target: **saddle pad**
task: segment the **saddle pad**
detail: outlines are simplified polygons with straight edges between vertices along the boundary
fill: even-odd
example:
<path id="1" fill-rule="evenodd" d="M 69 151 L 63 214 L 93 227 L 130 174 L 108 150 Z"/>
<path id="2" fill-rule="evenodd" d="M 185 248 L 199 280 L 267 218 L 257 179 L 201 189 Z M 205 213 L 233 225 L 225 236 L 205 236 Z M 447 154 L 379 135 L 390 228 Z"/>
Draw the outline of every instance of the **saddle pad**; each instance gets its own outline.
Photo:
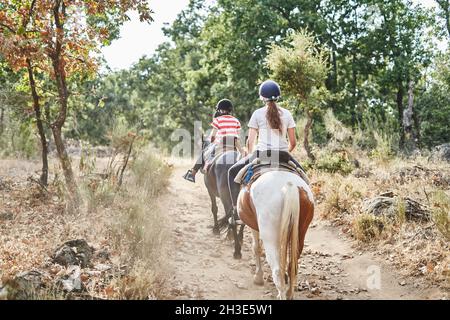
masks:
<path id="1" fill-rule="evenodd" d="M 207 172 L 208 170 L 217 160 L 223 153 L 230 151 L 236 151 L 236 149 L 232 147 L 227 147 L 223 148 L 219 147 L 216 147 L 216 153 L 214 157 L 207 157 L 209 158 L 205 160 L 205 163 L 203 168 L 204 172 Z"/>
<path id="2" fill-rule="evenodd" d="M 294 164 L 286 163 L 280 163 L 274 166 L 274 165 L 263 163 L 258 163 L 257 159 L 249 164 L 243 167 L 238 173 L 234 181 L 239 184 L 247 184 L 251 181 L 255 180 L 263 173 L 271 171 L 282 171 L 291 172 L 298 175 L 309 184 L 309 180 L 307 179 L 306 174 L 299 169 L 296 168 Z"/>

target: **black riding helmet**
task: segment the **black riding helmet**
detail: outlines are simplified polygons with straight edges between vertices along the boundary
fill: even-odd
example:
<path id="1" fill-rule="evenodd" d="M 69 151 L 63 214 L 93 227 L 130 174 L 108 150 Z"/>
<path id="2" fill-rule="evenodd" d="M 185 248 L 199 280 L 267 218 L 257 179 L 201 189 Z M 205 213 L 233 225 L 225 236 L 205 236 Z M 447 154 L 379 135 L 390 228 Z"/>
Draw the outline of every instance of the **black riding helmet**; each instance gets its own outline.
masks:
<path id="1" fill-rule="evenodd" d="M 269 80 L 265 80 L 261 85 L 259 89 L 259 95 L 266 101 L 275 101 L 279 99 L 281 95 L 281 91 L 279 86 L 275 81 Z"/>
<path id="2" fill-rule="evenodd" d="M 233 105 L 231 101 L 227 99 L 223 99 L 219 101 L 216 106 L 216 111 L 224 111 L 230 113 L 231 113 L 233 109 Z"/>

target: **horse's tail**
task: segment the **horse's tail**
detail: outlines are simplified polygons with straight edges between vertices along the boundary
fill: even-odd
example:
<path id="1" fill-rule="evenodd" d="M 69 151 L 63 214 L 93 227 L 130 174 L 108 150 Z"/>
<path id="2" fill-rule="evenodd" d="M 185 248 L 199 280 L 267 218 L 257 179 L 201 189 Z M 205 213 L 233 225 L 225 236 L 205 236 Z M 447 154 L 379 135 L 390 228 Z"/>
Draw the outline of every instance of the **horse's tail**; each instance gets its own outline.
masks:
<path id="1" fill-rule="evenodd" d="M 281 215 L 281 225 L 280 240 L 281 244 L 280 257 L 280 267 L 283 275 L 286 270 L 288 266 L 289 282 L 295 281 L 297 273 L 297 266 L 299 251 L 298 253 L 299 235 L 299 219 L 300 205 L 298 189 L 292 182 L 288 182 L 282 189 L 284 200 Z"/>

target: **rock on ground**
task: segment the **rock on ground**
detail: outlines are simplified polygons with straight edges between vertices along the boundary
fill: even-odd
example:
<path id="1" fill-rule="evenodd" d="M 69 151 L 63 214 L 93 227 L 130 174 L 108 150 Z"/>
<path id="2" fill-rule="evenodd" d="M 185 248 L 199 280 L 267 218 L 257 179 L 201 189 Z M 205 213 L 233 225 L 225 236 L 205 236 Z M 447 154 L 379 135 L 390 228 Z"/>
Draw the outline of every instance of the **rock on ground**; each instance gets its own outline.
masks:
<path id="1" fill-rule="evenodd" d="M 79 239 L 66 242 L 55 251 L 53 258 L 54 262 L 64 266 L 68 266 L 75 265 L 81 266 L 81 268 L 85 268 L 89 265 L 93 255 L 94 249 L 88 245 L 86 241 L 82 239 Z"/>
<path id="2" fill-rule="evenodd" d="M 7 299 L 23 300 L 36 298 L 36 294 L 45 286 L 43 281 L 46 276 L 44 273 L 38 270 L 33 270 L 31 271 L 22 272 L 18 274 L 12 279 L 7 280 L 4 287 L 2 289 L 3 294 L 6 295 Z"/>

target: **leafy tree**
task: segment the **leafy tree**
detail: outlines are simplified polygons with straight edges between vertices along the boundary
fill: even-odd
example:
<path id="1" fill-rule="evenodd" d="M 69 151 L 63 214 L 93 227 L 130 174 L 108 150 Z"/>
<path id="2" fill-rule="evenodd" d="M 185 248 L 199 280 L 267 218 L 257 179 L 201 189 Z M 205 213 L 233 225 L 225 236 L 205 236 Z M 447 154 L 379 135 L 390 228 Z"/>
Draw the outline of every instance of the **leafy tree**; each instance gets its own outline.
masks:
<path id="1" fill-rule="evenodd" d="M 68 83 L 72 78 L 87 76 L 95 71 L 97 62 L 93 55 L 101 45 L 109 43 L 111 39 L 117 35 L 118 26 L 129 18 L 125 13 L 129 10 L 138 10 L 142 21 L 151 21 L 150 11 L 145 0 L 133 0 L 125 1 L 115 0 L 93 1 L 71 0 L 37 0 L 14 1 L 0 0 L 0 41 L 2 45 L 0 49 L 5 58 L 15 70 L 27 67 L 33 63 L 54 81 L 58 98 L 58 110 L 55 118 L 50 125 L 70 196 L 78 198 L 77 188 L 72 169 L 62 138 L 62 129 L 67 117 L 69 96 Z"/>
<path id="2" fill-rule="evenodd" d="M 405 111 L 404 102 L 407 95 L 408 88 L 411 83 L 417 83 L 421 77 L 422 70 L 430 64 L 432 55 L 429 45 L 423 35 L 424 31 L 431 21 L 427 11 L 419 6 L 414 6 L 410 0 L 395 0 L 397 1 L 381 2 L 377 4 L 382 18 L 382 22 L 381 26 L 377 31 L 377 36 L 374 40 L 374 44 L 380 48 L 379 54 L 384 58 L 385 64 L 378 79 L 385 97 L 394 92 L 394 99 L 396 107 L 400 136 L 400 148 L 405 147 L 405 138 L 411 145 L 412 135 L 412 128 L 405 128 L 404 123 L 404 115 Z M 418 130 L 419 126 L 416 115 L 412 114 L 414 121 L 416 137 L 420 136 Z M 408 131 L 408 135 L 404 134 Z"/>
<path id="3" fill-rule="evenodd" d="M 446 30 L 447 30 L 449 39 L 450 39 L 450 0 L 436 0 L 440 10 L 439 11 L 439 15 L 444 19 Z"/>
<path id="4" fill-rule="evenodd" d="M 115 118 L 122 117 L 130 124 L 139 126 L 159 147 L 171 147 L 175 142 L 170 139 L 174 129 L 183 128 L 193 131 L 193 122 L 197 120 L 209 123 L 215 103 L 221 98 L 228 97 L 235 103 L 237 116 L 244 122 L 249 118 L 258 102 L 257 88 L 260 82 L 269 76 L 271 69 L 264 63 L 273 45 L 291 47 L 286 42 L 287 34 L 306 28 L 314 39 L 313 49 L 326 48 L 325 71 L 325 86 L 313 87 L 308 97 L 308 108 L 312 108 L 313 130 L 322 128 L 319 110 L 331 107 L 338 118 L 346 124 L 371 130 L 364 120 L 366 115 L 387 121 L 395 116 L 399 133 L 419 136 L 418 128 L 422 128 L 422 99 L 418 94 L 426 87 L 425 73 L 433 55 L 426 32 L 434 18 L 419 5 L 415 6 L 410 0 L 287 0 L 282 2 L 273 0 L 219 0 L 209 6 L 202 0 L 192 0 L 171 26 L 167 26 L 164 31 L 171 41 L 161 45 L 153 56 L 143 58 L 130 69 L 109 74 L 94 80 L 81 79 L 82 85 L 70 89 L 81 93 L 71 97 L 71 106 L 82 105 L 86 107 L 74 113 L 70 135 L 101 143 L 107 142 L 104 138 Z M 412 127 L 402 127 L 406 106 L 412 106 Z M 297 101 L 305 111 L 305 101 L 296 93 L 289 96 L 289 101 Z M 102 119 L 94 125 L 89 119 Z M 323 134 L 322 143 L 328 138 Z M 414 90 L 408 90 L 411 83 Z"/>
<path id="5" fill-rule="evenodd" d="M 325 48 L 316 46 L 313 36 L 305 31 L 301 31 L 288 37 L 288 44 L 283 46 L 273 45 L 267 57 L 267 64 L 271 72 L 272 77 L 279 81 L 286 92 L 295 97 L 300 101 L 307 116 L 307 122 L 304 129 L 304 146 L 309 158 L 315 161 L 309 142 L 309 134 L 313 120 L 313 114 L 318 112 L 321 107 L 320 98 L 326 96 L 325 81 L 327 74 L 327 57 L 325 53 Z"/>
<path id="6" fill-rule="evenodd" d="M 445 53 L 438 55 L 433 64 L 432 81 L 424 91 L 418 97 L 416 104 L 420 121 L 421 136 L 424 145 L 430 147 L 449 142 L 450 133 L 450 129 L 448 125 L 448 120 L 450 117 L 450 97 L 448 93 L 450 90 L 450 50 Z"/>

